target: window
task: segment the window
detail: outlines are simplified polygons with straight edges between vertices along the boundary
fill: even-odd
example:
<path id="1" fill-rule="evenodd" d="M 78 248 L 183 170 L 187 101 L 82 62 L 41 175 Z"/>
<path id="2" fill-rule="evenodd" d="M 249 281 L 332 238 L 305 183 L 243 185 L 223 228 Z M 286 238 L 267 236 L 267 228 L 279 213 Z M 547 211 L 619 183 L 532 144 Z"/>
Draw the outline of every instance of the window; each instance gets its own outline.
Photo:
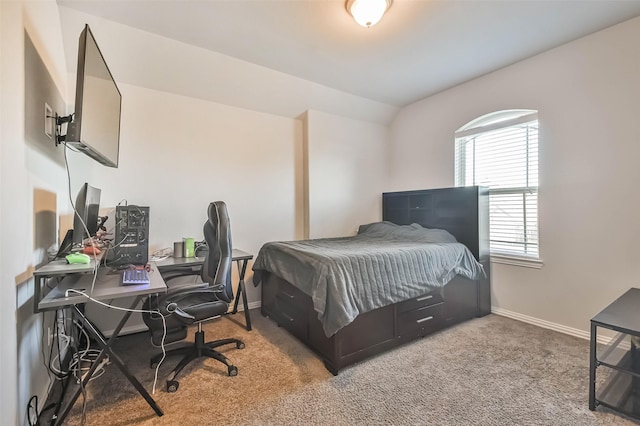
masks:
<path id="1" fill-rule="evenodd" d="M 478 185 L 488 187 L 490 196 L 490 248 L 492 254 L 538 259 L 539 255 L 538 226 L 538 122 L 537 111 L 525 110 L 510 110 L 492 113 L 474 120 L 461 128 L 455 133 L 456 163 L 456 186 L 469 186 Z"/>

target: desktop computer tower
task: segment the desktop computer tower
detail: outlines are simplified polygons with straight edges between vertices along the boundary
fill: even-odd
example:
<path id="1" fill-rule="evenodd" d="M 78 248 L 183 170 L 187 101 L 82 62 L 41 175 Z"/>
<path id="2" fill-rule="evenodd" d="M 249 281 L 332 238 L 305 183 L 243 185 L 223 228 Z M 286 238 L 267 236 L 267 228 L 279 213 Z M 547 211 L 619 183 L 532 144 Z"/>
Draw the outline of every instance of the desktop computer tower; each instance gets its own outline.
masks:
<path id="1" fill-rule="evenodd" d="M 149 207 L 143 207 L 132 205 L 116 206 L 115 228 L 113 254 L 112 260 L 108 262 L 114 266 L 126 265 L 130 264 L 139 265 L 144 265 L 148 262 L 149 240 Z"/>

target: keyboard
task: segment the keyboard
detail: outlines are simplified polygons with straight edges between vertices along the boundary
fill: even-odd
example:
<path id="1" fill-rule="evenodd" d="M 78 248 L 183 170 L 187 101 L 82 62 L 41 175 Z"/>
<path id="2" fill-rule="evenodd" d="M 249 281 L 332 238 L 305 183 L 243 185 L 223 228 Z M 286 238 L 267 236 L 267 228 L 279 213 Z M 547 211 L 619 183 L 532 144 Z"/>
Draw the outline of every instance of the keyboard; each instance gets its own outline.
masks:
<path id="1" fill-rule="evenodd" d="M 123 271 L 122 279 L 122 285 L 132 285 L 149 284 L 150 282 L 149 276 L 148 272 L 144 269 L 131 269 Z"/>

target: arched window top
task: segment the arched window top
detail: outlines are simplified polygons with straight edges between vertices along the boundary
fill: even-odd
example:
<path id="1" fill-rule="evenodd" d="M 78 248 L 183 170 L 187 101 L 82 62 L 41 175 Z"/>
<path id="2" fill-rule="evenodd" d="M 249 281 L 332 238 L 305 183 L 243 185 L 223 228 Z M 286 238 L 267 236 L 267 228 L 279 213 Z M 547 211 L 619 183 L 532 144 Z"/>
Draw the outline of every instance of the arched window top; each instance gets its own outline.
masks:
<path id="1" fill-rule="evenodd" d="M 507 127 L 521 123 L 538 120 L 538 111 L 526 109 L 512 109 L 493 112 L 474 119 L 461 127 L 455 133 L 455 137 L 458 138 L 481 133 L 493 130 L 497 128 Z"/>

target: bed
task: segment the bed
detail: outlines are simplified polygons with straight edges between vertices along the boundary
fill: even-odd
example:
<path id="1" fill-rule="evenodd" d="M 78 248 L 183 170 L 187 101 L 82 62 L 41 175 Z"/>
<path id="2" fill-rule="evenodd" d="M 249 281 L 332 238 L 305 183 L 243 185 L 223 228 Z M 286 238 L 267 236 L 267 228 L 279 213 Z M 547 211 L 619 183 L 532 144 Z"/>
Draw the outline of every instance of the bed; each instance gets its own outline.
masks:
<path id="1" fill-rule="evenodd" d="M 379 353 L 471 318 L 490 314 L 490 267 L 488 225 L 488 190 L 482 186 L 382 193 L 383 222 L 361 226 L 356 237 L 268 243 L 263 246 L 253 266 L 255 284 L 262 283 L 262 313 L 290 332 L 321 357 L 327 369 L 335 375 L 344 367 Z"/>

